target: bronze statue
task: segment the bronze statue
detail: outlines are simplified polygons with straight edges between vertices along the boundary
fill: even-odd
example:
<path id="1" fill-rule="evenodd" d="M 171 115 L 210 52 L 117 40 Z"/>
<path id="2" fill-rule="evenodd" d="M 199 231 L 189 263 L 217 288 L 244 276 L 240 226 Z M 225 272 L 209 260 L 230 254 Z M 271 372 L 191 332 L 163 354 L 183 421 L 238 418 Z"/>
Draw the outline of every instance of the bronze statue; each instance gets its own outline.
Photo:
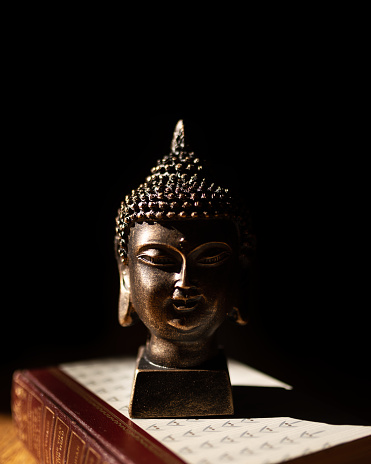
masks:
<path id="1" fill-rule="evenodd" d="M 183 121 L 179 121 L 175 129 L 170 154 L 159 160 L 146 181 L 125 198 L 118 213 L 116 243 L 120 280 L 119 319 L 121 326 L 131 326 L 139 317 L 149 330 L 150 336 L 145 347 L 140 349 L 129 414 L 134 417 L 171 417 L 231 414 L 233 410 L 230 382 L 224 357 L 215 340 L 215 332 L 227 316 L 242 326 L 246 322 L 239 309 L 239 283 L 241 270 L 247 267 L 253 246 L 253 237 L 247 227 L 244 215 L 227 190 L 209 182 L 202 163 L 188 147 L 185 141 Z"/>

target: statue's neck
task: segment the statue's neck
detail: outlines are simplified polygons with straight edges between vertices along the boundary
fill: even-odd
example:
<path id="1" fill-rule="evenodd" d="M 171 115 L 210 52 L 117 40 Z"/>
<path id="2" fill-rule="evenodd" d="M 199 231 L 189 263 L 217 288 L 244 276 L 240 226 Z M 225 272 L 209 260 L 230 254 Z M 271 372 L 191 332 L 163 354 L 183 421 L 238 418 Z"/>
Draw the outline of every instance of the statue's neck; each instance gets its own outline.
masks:
<path id="1" fill-rule="evenodd" d="M 149 361 L 157 365 L 167 367 L 175 367 L 182 368 L 193 367 L 199 365 L 213 357 L 217 352 L 217 343 L 214 336 L 209 338 L 192 342 L 175 342 L 159 338 L 152 334 L 146 345 L 145 354 Z"/>

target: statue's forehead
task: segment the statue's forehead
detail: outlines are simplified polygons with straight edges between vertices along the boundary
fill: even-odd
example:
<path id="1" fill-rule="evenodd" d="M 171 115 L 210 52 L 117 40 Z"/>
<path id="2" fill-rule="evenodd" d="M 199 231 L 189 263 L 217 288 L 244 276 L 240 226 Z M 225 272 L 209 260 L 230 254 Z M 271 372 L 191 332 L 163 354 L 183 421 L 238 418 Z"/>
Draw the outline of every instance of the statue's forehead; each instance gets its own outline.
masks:
<path id="1" fill-rule="evenodd" d="M 223 242 L 229 244 L 232 248 L 237 245 L 237 234 L 235 226 L 231 221 L 219 220 L 191 220 L 189 221 L 170 221 L 162 223 L 138 223 L 131 229 L 129 237 L 129 246 L 137 247 L 151 243 L 161 243 L 173 246 L 182 249 L 191 249 L 204 243 L 213 242 Z"/>

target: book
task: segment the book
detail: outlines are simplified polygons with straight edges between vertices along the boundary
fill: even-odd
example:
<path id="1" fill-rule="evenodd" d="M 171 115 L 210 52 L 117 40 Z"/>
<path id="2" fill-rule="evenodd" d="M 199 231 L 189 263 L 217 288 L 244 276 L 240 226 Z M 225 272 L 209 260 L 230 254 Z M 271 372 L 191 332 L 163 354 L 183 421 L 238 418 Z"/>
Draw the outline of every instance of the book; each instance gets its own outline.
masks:
<path id="1" fill-rule="evenodd" d="M 345 424 L 338 420 L 336 424 L 312 420 L 317 414 L 312 404 L 306 399 L 299 404 L 308 406 L 300 410 L 297 399 L 293 400 L 294 388 L 235 360 L 228 360 L 230 376 L 235 398 L 235 413 L 232 417 L 211 418 L 129 419 L 128 408 L 135 367 L 135 358 L 113 358 L 70 363 L 51 368 L 18 371 L 14 373 L 12 391 L 12 415 L 20 438 L 39 461 L 48 464 L 112 464 L 116 463 L 149 464 L 210 464 L 230 462 L 234 464 L 293 462 L 321 462 L 321 455 L 325 460 L 330 456 L 338 456 L 337 462 L 354 462 L 349 460 L 340 460 L 347 456 L 358 456 L 358 462 L 370 462 L 371 452 L 371 427 Z M 322 417 L 323 409 L 320 405 L 318 418 Z"/>

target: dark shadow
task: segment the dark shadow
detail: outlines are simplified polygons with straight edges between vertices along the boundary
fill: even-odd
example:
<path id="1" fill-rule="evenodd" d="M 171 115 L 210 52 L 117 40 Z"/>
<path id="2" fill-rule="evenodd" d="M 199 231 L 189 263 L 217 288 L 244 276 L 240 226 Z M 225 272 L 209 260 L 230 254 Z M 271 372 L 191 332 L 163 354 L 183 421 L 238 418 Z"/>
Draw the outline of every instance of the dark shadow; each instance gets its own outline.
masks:
<path id="1" fill-rule="evenodd" d="M 233 386 L 233 393 L 235 413 L 233 417 L 240 418 L 267 417 L 289 417 L 297 419 L 340 425 L 371 425 L 362 418 L 357 417 L 350 413 L 341 411 L 316 399 L 294 390 L 287 390 L 283 388 L 267 387 Z"/>

